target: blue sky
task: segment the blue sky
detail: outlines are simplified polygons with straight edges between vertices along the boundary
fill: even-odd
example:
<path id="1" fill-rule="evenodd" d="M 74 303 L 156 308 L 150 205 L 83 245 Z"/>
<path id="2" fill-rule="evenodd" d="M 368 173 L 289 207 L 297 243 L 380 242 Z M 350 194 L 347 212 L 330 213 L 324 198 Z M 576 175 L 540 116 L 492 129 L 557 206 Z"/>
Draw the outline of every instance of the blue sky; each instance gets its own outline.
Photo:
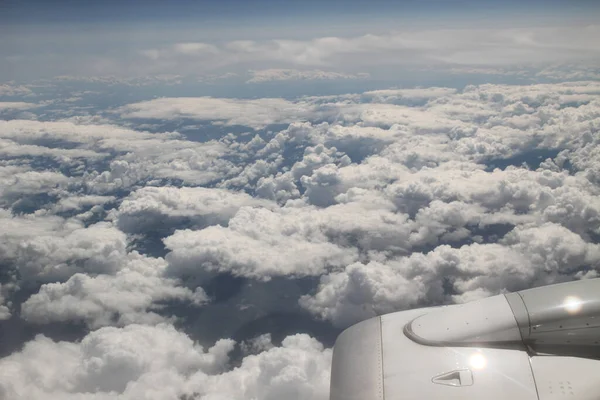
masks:
<path id="1" fill-rule="evenodd" d="M 441 16 L 445 18 L 481 15 L 488 13 L 511 15 L 519 14 L 523 12 L 548 15 L 567 12 L 584 13 L 598 9 L 597 3 L 592 0 L 531 0 L 526 2 L 511 0 L 504 1 L 490 0 L 406 0 L 400 1 L 378 0 L 328 0 L 324 1 L 310 0 L 301 1 L 261 0 L 251 2 L 238 0 L 208 1 L 181 0 L 170 2 L 151 0 L 110 0 L 106 1 L 40 0 L 3 0 L 2 5 L 3 15 L 0 19 L 5 23 L 27 23 L 104 22 L 124 21 L 128 23 L 139 21 L 187 20 L 204 22 L 209 20 L 237 18 L 241 20 L 286 17 L 310 17 L 359 15 L 364 16 L 383 15 L 399 17 L 404 16 L 432 17 Z"/>

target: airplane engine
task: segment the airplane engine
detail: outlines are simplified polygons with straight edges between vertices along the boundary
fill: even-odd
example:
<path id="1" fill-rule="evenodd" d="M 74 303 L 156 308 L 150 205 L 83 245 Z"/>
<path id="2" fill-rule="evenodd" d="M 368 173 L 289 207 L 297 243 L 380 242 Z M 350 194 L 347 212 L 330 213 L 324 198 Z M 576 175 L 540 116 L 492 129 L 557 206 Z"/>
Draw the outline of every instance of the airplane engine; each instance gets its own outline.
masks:
<path id="1" fill-rule="evenodd" d="M 345 330 L 336 341 L 333 354 L 330 400 L 420 400 L 424 399 L 555 400 L 561 399 L 584 400 L 600 399 L 600 278 L 540 287 L 488 298 L 464 304 L 411 310 L 384 315 L 361 322 Z"/>

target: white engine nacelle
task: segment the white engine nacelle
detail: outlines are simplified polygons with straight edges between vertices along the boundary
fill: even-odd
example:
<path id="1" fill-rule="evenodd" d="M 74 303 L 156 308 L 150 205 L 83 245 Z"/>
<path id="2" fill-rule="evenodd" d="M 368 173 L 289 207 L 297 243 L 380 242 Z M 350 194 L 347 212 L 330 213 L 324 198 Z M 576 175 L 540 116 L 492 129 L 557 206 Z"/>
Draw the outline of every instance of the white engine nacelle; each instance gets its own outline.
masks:
<path id="1" fill-rule="evenodd" d="M 331 381 L 330 400 L 372 400 L 471 399 L 548 400 L 561 399 L 584 400 L 600 399 L 600 278 L 530 289 L 505 295 L 496 296 L 465 304 L 397 312 L 366 320 L 347 329 L 338 338 L 334 348 Z"/>

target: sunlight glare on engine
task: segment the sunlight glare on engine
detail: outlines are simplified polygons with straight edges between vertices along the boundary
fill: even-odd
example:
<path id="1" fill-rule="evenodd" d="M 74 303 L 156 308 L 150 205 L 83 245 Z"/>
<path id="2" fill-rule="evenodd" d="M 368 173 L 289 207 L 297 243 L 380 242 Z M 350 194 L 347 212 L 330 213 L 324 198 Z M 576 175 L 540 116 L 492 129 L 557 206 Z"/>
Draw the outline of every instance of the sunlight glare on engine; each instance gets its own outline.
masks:
<path id="1" fill-rule="evenodd" d="M 579 298 L 575 296 L 567 296 L 564 301 L 563 304 L 564 309 L 570 314 L 575 314 L 579 313 L 582 307 L 582 300 Z"/>
<path id="2" fill-rule="evenodd" d="M 476 353 L 470 356 L 469 363 L 470 365 L 473 369 L 480 370 L 486 367 L 487 363 L 487 361 L 484 355 L 480 353 Z"/>

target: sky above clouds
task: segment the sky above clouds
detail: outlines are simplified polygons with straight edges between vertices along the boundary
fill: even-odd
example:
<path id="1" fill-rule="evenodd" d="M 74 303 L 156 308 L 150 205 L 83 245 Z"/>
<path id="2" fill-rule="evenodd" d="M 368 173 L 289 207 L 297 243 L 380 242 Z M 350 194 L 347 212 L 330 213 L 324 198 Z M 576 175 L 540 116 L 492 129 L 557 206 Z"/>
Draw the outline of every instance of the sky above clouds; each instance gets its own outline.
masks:
<path id="1" fill-rule="evenodd" d="M 172 399 L 176 400 L 265 399 L 328 399 L 332 346 L 339 332 L 354 323 L 380 314 L 418 307 L 459 303 L 545 284 L 598 277 L 600 266 L 600 35 L 596 1 L 511 2 L 466 1 L 193 2 L 111 1 L 97 2 L 9 0 L 0 4 L 0 295 L 0 399 Z"/>
<path id="2" fill-rule="evenodd" d="M 4 67 L 0 71 L 0 77 L 6 80 L 48 79 L 59 75 L 94 77 L 105 75 L 127 78 L 163 75 L 182 75 L 204 81 L 237 74 L 240 82 L 254 82 L 256 72 L 265 81 L 265 70 L 296 70 L 287 74 L 287 79 L 297 80 L 307 76 L 360 76 L 379 81 L 399 81 L 399 73 L 410 80 L 422 80 L 437 75 L 456 77 L 457 70 L 466 67 L 499 67 L 539 68 L 555 64 L 572 63 L 597 68 L 598 51 L 597 2 L 584 0 L 564 1 L 422 1 L 288 1 L 178 1 L 174 4 L 155 1 L 107 1 L 97 2 L 9 0 L 1 5 L 0 32 L 5 39 L 0 44 Z M 422 74 L 423 67 L 436 71 Z"/>

